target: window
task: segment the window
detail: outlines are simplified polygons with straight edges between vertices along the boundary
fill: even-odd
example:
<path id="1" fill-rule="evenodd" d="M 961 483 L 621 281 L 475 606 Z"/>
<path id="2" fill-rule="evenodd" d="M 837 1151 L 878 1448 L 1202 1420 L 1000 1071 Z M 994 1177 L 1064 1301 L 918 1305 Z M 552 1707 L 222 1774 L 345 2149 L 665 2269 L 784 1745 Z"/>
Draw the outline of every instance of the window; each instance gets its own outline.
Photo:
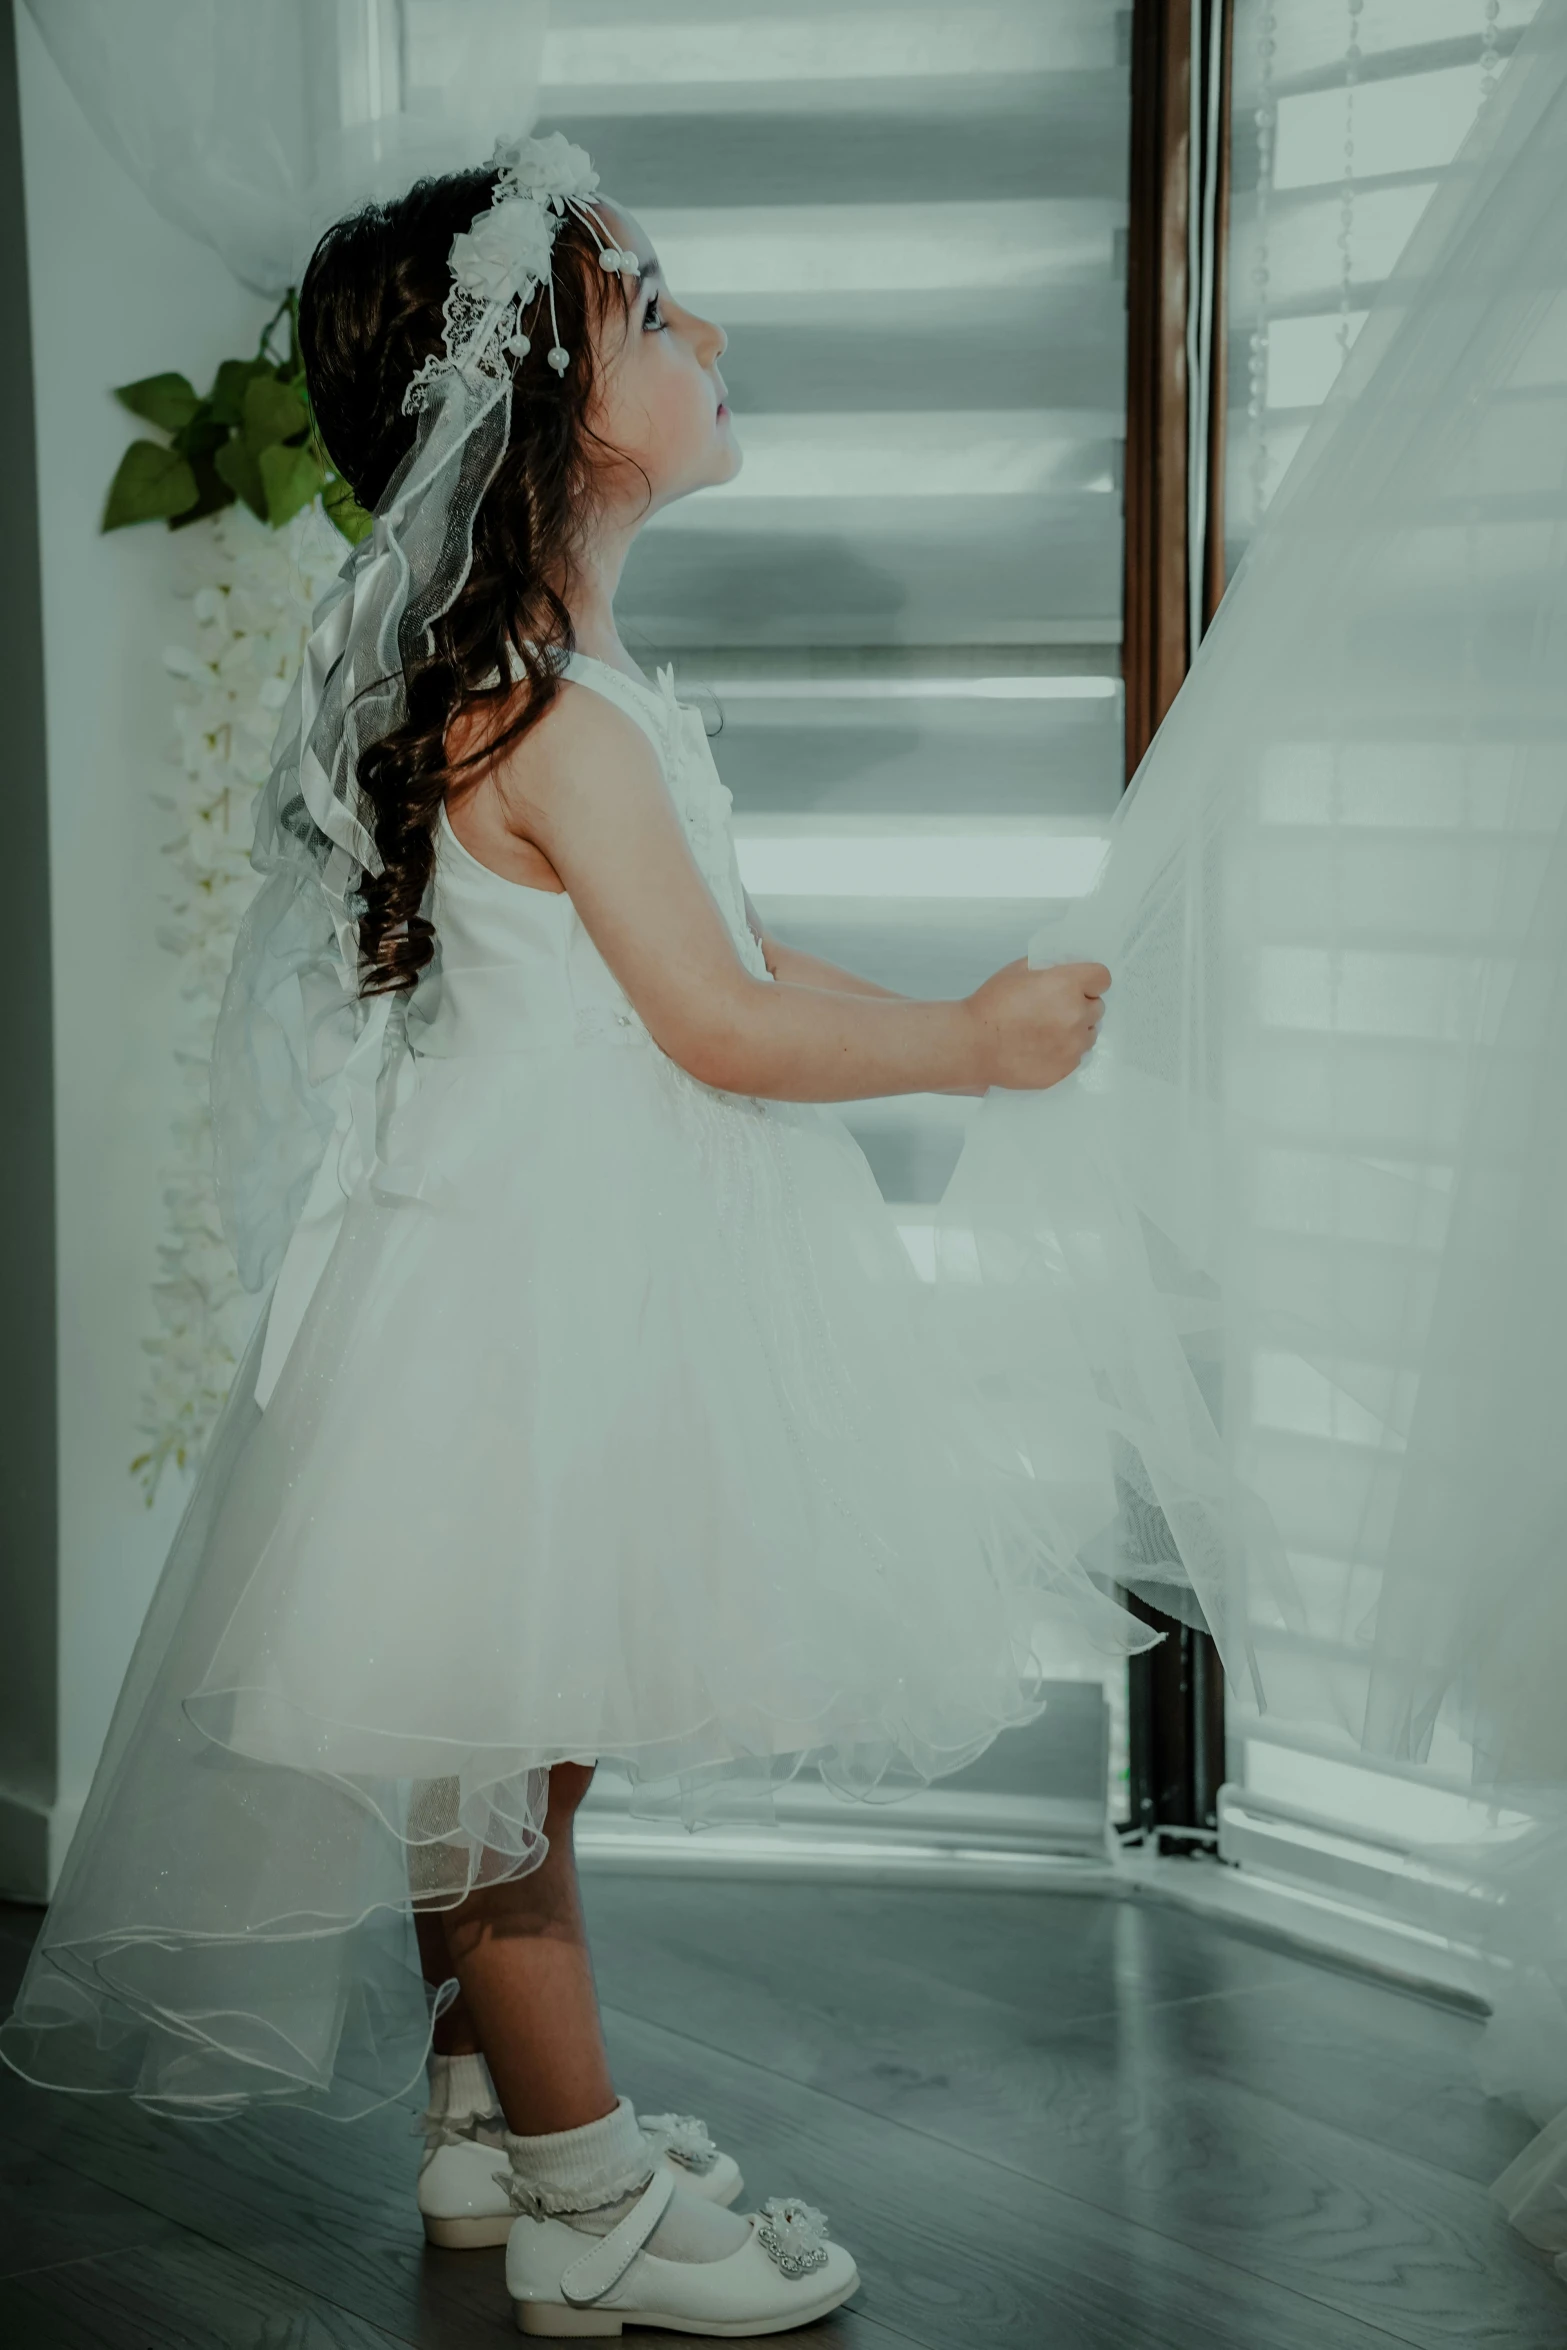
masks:
<path id="1" fill-rule="evenodd" d="M 1534 9 L 1533 0 L 1418 0 L 1291 0 L 1289 7 L 1235 0 L 1225 552 L 1231 572 L 1400 253 Z M 1421 1848 L 1509 1832 L 1468 1795 L 1469 1755 L 1453 1727 L 1439 1720 L 1425 1764 L 1382 1769 L 1359 1753 L 1366 1655 L 1339 1609 L 1359 1511 L 1373 1517 L 1377 1449 L 1391 1441 L 1374 1404 L 1401 1376 L 1396 1361 L 1357 1363 L 1353 1380 L 1333 1385 L 1296 1356 L 1253 1362 L 1250 1445 L 1307 1597 L 1310 1622 L 1298 1632 L 1266 1619 L 1255 1626 L 1276 1710 L 1262 1720 L 1233 1697 L 1229 1708 L 1230 1780 L 1220 1805 L 1220 1852 L 1329 1917 L 1374 1916 L 1416 1966 L 1467 1940 L 1475 1899 L 1463 1870 L 1435 1867 Z M 1301 1083 L 1323 1069 L 1329 1028 L 1359 1038 L 1361 1081 L 1395 1095 L 1401 1068 L 1442 1042 L 1433 1025 L 1442 981 L 1463 956 L 1465 886 L 1484 847 L 1484 790 L 1476 782 L 1488 747 L 1429 741 L 1412 720 L 1408 743 L 1294 743 L 1281 753 L 1262 806 L 1296 872 L 1308 868 L 1332 793 L 1364 807 L 1364 846 L 1337 830 L 1342 887 L 1352 860 L 1366 915 L 1356 952 L 1329 926 L 1315 937 L 1307 910 L 1276 977 L 1295 1010 L 1269 1041 Z M 1312 1163 L 1309 1118 L 1296 1130 L 1284 1105 L 1256 1186 L 1255 1236 L 1284 1283 L 1319 1283 L 1344 1262 L 1343 1192 L 1330 1233 L 1322 1223 L 1332 1170 Z M 1309 1663 L 1342 1690 L 1342 1735 L 1291 1714 L 1290 1689 Z M 1431 922 L 1419 959 L 1398 934 L 1391 894 L 1417 858 Z M 1380 1171 L 1426 1189 L 1435 1246 L 1450 1168 L 1406 1159 Z M 1301 1008 L 1318 976 L 1322 1006 L 1315 1040 Z M 1265 971 L 1259 1023 L 1271 1024 Z M 1346 1052 L 1336 1082 L 1351 1081 Z"/>
<path id="2" fill-rule="evenodd" d="M 590 147 L 608 195 L 623 193 L 655 244 L 676 294 L 727 328 L 723 361 L 745 463 L 734 482 L 656 515 L 632 549 L 616 604 L 623 637 L 644 666 L 673 657 L 682 696 L 701 702 L 735 809 L 742 873 L 763 918 L 791 942 L 909 993 L 962 994 L 1024 949 L 1042 897 L 1082 891 L 1123 783 L 1121 644 L 1129 13 L 1098 0 L 1005 0 L 961 9 L 807 0 L 686 0 L 667 14 L 641 0 L 573 0 L 549 33 L 541 131 L 559 127 Z M 931 1214 L 959 1153 L 972 1101 L 930 1095 L 842 1105 L 919 1264 L 929 1262 Z M 1080 1789 L 1083 1752 L 1104 1782 L 1103 1719 L 1078 1708 L 1070 1761 L 1038 1724 L 1041 1774 Z M 999 1762 L 986 1801 L 1017 1793 L 1018 1772 Z"/>

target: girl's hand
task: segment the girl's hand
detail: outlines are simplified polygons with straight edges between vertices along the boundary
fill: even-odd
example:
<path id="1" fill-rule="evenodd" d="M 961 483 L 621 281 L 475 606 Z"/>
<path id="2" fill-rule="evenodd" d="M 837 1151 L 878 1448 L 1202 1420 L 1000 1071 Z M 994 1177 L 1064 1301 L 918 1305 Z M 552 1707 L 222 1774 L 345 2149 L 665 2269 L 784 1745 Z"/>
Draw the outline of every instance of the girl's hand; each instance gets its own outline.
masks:
<path id="1" fill-rule="evenodd" d="M 1096 962 L 1063 963 L 1036 971 L 1024 957 L 1004 966 L 965 1000 L 975 1028 L 978 1071 L 985 1087 L 1032 1090 L 1050 1087 L 1074 1071 L 1093 1044 L 1104 1009 L 1102 996 L 1111 983 L 1110 970 Z"/>

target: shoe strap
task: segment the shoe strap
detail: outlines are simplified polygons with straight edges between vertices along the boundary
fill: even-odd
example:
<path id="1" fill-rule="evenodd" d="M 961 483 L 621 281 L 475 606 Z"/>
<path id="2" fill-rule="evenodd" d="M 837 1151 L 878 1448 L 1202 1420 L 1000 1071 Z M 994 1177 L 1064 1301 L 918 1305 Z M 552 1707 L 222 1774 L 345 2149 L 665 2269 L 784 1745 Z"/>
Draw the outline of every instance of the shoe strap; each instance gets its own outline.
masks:
<path id="1" fill-rule="evenodd" d="M 675 2173 L 660 2165 L 626 2218 L 563 2271 L 560 2288 L 565 2302 L 576 2307 L 592 2303 L 613 2288 L 661 2219 L 676 2188 Z"/>

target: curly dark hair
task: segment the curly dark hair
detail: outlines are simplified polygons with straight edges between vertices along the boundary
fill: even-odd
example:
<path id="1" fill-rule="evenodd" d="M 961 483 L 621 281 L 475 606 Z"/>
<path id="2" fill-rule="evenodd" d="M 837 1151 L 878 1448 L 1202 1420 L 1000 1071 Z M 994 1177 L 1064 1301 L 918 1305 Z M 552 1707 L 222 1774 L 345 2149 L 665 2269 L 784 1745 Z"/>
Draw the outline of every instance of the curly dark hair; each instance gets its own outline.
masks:
<path id="1" fill-rule="evenodd" d="M 591 232 L 568 208 L 552 246 L 556 315 L 571 362 L 562 376 L 543 364 L 549 297 L 544 287 L 524 320 L 534 348 L 515 368 L 509 445 L 474 519 L 472 568 L 458 597 L 433 630 L 433 651 L 407 670 L 405 721 L 362 753 L 358 777 L 384 870 L 364 878 L 359 926 L 362 994 L 409 991 L 436 951 L 432 924 L 419 911 L 435 865 L 434 826 L 454 778 L 493 757 L 537 725 L 560 691 L 558 671 L 575 644 L 571 616 L 554 583 L 596 497 L 591 446 L 608 447 L 585 421 L 597 373 L 596 334 L 615 303 L 628 318 L 635 282 L 600 266 Z M 313 253 L 299 295 L 299 336 L 317 432 L 362 507 L 374 509 L 414 439 L 418 419 L 402 412 L 403 391 L 423 360 L 440 350 L 452 239 L 491 203 L 499 174 L 479 169 L 422 181 L 394 202 L 370 205 L 328 229 Z M 470 702 L 490 709 L 473 749 L 449 762 L 446 741 L 454 715 Z M 526 676 L 513 679 L 507 649 L 513 648 Z"/>

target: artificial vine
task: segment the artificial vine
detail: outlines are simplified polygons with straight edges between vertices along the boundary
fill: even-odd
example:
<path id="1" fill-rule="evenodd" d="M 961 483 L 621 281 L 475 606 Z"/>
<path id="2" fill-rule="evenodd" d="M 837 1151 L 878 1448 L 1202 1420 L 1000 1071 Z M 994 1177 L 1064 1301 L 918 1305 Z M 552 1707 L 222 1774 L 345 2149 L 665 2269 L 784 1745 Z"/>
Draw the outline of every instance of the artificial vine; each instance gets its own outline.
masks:
<path id="1" fill-rule="evenodd" d="M 166 440 L 137 439 L 126 448 L 108 492 L 102 527 L 106 531 L 161 518 L 176 530 L 241 501 L 261 520 L 277 530 L 317 498 L 346 541 L 355 545 L 370 531 L 371 519 L 332 465 L 315 427 L 299 349 L 297 295 L 291 287 L 262 332 L 254 357 L 222 361 L 209 392 L 201 397 L 185 375 L 171 370 L 114 389 L 124 407 L 168 436 Z M 273 337 L 287 320 L 287 349 L 277 351 Z"/>

